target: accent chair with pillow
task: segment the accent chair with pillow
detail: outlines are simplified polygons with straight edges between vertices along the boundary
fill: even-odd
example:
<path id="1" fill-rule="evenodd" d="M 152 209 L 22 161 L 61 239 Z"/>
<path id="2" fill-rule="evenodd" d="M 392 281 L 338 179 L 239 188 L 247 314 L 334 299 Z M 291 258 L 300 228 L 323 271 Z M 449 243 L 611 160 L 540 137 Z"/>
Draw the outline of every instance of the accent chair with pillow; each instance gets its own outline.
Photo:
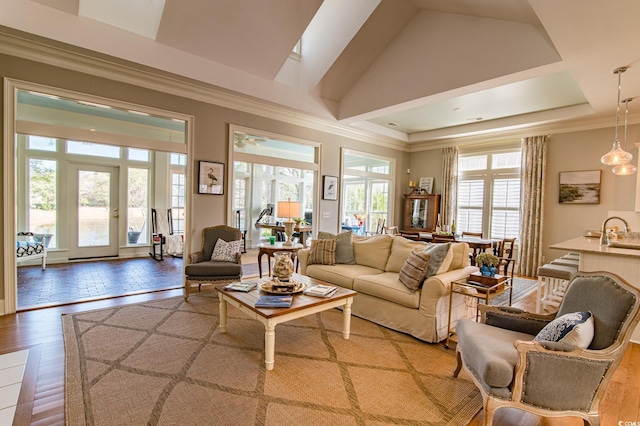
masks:
<path id="1" fill-rule="evenodd" d="M 220 225 L 212 227 L 204 228 L 202 234 L 202 249 L 198 252 L 189 255 L 189 263 L 185 268 L 186 281 L 185 279 L 184 297 L 187 301 L 193 283 L 197 283 L 199 292 L 202 285 L 206 284 L 236 281 L 242 277 L 241 252 L 242 236 L 240 230 L 226 225 Z"/>
<path id="2" fill-rule="evenodd" d="M 599 405 L 608 384 L 625 353 L 632 334 L 640 319 L 640 291 L 615 274 L 604 272 L 578 272 L 572 279 L 557 312 L 545 315 L 529 313 L 516 308 L 480 305 L 482 323 L 461 319 L 457 326 L 458 341 L 457 350 L 458 365 L 454 373 L 456 378 L 462 367 L 469 373 L 483 396 L 485 425 L 491 425 L 496 410 L 505 407 L 516 408 L 545 417 L 579 417 L 593 426 L 600 425 Z"/>

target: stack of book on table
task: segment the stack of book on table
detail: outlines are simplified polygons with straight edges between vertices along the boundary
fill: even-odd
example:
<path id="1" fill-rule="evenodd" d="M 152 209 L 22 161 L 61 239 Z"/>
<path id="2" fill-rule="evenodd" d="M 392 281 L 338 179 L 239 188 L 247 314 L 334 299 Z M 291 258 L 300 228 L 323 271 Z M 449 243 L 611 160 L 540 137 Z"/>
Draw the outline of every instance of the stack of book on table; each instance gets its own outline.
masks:
<path id="1" fill-rule="evenodd" d="M 257 300 L 254 307 L 261 308 L 271 308 L 290 307 L 292 303 L 293 297 L 292 295 L 261 295 Z"/>
<path id="2" fill-rule="evenodd" d="M 256 288 L 258 283 L 257 281 L 246 281 L 242 282 L 232 282 L 224 287 L 227 290 L 231 291 L 235 291 L 248 292 Z"/>
<path id="3" fill-rule="evenodd" d="M 330 297 L 339 289 L 335 286 L 321 285 L 316 285 L 304 291 L 305 296 L 306 295 L 318 297 Z"/>

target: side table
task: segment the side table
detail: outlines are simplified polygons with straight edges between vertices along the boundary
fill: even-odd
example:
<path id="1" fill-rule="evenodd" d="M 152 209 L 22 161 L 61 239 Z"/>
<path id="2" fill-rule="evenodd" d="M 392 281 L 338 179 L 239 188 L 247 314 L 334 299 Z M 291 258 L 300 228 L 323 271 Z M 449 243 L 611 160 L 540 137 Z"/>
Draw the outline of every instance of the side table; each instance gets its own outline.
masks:
<path id="1" fill-rule="evenodd" d="M 304 248 L 303 244 L 298 243 L 291 245 L 286 245 L 282 242 L 277 242 L 273 244 L 267 243 L 259 243 L 257 247 L 259 248 L 258 257 L 258 263 L 259 275 L 262 279 L 262 256 L 266 254 L 268 262 L 268 272 L 271 277 L 271 259 L 275 252 L 285 251 L 287 252 L 291 252 L 291 259 L 295 262 L 296 266 L 296 273 L 297 271 L 297 261 L 296 254 L 300 249 Z"/>
<path id="2" fill-rule="evenodd" d="M 474 276 L 469 276 L 464 279 L 451 282 L 450 291 L 449 309 L 447 333 L 447 338 L 445 344 L 445 348 L 449 348 L 449 343 L 455 332 L 451 326 L 451 313 L 454 294 L 460 294 L 477 299 L 478 302 L 483 301 L 488 305 L 491 300 L 508 290 L 509 292 L 509 306 L 511 306 L 512 298 L 512 279 L 506 276 L 496 275 L 495 283 L 491 285 L 484 285 L 473 281 Z M 478 309 L 476 312 L 476 321 L 478 318 Z"/>

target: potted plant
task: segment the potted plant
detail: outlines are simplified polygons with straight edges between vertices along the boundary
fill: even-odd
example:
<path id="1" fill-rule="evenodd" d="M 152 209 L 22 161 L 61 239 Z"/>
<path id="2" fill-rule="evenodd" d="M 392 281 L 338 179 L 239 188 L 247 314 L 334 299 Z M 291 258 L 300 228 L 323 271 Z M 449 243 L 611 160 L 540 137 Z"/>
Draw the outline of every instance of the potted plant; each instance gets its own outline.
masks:
<path id="1" fill-rule="evenodd" d="M 493 276 L 496 274 L 497 270 L 496 266 L 499 264 L 499 258 L 492 254 L 484 252 L 478 255 L 475 260 L 477 265 L 480 265 L 480 271 L 482 275 L 487 276 Z"/>

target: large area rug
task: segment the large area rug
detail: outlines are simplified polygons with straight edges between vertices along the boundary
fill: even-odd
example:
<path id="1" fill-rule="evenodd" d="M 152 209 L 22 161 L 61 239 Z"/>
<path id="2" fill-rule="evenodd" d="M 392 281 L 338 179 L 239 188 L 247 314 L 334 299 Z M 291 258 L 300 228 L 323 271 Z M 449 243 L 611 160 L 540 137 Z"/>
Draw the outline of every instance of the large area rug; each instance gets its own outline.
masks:
<path id="1" fill-rule="evenodd" d="M 213 291 L 192 294 L 187 303 L 180 297 L 63 316 L 66 361 L 65 370 L 65 418 L 68 425 L 352 425 L 376 424 L 466 425 L 482 407 L 481 395 L 463 372 L 457 380 L 451 376 L 456 364 L 454 352 L 436 344 L 428 344 L 353 316 L 350 340 L 342 339 L 342 312 L 332 310 L 280 325 L 276 328 L 276 353 L 274 370 L 266 371 L 264 365 L 264 326 L 230 306 L 227 334 L 218 332 L 218 301 Z"/>

